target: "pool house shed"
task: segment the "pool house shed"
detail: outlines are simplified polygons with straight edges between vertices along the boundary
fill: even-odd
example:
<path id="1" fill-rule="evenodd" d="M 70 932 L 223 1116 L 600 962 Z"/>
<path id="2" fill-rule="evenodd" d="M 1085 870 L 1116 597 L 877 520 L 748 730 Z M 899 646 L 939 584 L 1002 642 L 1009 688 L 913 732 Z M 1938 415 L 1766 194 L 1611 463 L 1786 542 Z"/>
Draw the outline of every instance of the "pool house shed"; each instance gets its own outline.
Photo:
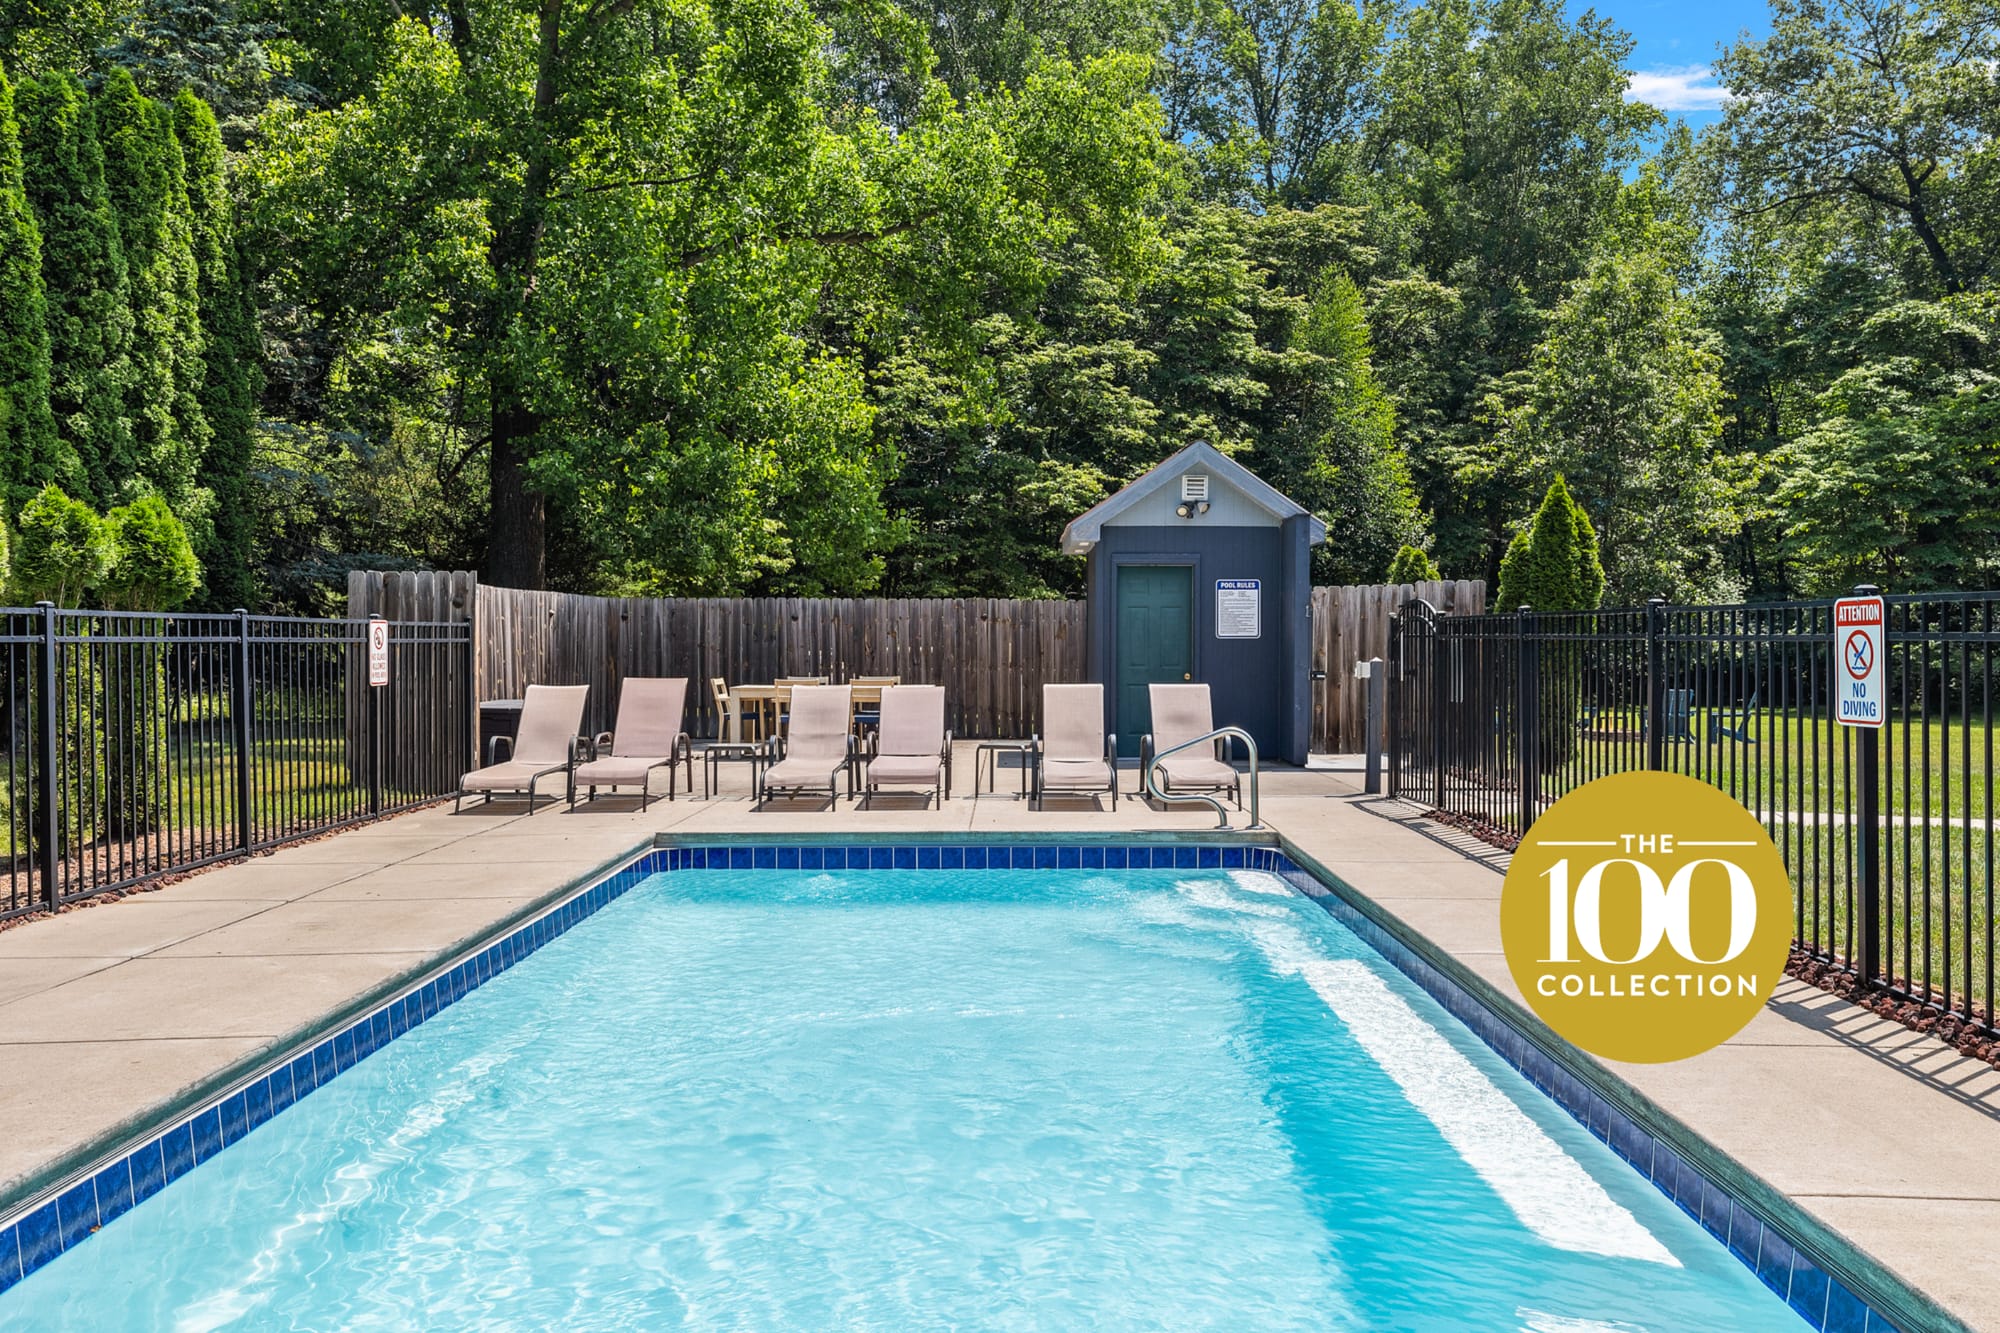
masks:
<path id="1" fill-rule="evenodd" d="M 1196 441 L 1068 524 L 1061 539 L 1063 552 L 1087 557 L 1089 675 L 1106 686 L 1107 725 L 1118 734 L 1121 754 L 1136 755 L 1140 736 L 1152 729 L 1147 685 L 1156 682 L 1204 681 L 1210 686 L 1216 725 L 1239 725 L 1252 734 L 1264 759 L 1304 764 L 1311 734 L 1309 550 L 1328 536 L 1324 522 L 1206 442 Z"/>

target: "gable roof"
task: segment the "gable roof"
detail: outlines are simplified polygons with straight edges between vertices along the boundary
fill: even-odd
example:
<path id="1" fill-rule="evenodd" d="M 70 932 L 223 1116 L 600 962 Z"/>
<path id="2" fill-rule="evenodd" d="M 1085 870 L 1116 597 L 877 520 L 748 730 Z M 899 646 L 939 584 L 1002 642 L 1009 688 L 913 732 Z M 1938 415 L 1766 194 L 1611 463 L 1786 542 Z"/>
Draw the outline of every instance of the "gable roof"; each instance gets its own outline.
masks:
<path id="1" fill-rule="evenodd" d="M 1074 520 L 1064 530 L 1061 547 L 1065 554 L 1082 554 L 1099 541 L 1105 524 L 1193 469 L 1207 470 L 1279 521 L 1309 512 L 1205 441 L 1193 442 Z M 1327 539 L 1326 524 L 1316 517 L 1309 518 L 1309 545 L 1318 545 Z"/>

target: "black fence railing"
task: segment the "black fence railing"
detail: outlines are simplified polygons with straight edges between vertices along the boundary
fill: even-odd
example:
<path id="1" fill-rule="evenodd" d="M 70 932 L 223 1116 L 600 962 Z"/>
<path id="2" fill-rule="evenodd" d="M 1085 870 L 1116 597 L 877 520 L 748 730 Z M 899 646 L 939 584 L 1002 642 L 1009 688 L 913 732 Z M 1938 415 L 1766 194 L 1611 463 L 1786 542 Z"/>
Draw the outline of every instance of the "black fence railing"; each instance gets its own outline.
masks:
<path id="1" fill-rule="evenodd" d="M 1833 719 L 1832 601 L 1708 607 L 1666 606 L 1589 612 L 1448 616 L 1417 602 L 1400 609 L 1390 636 L 1389 792 L 1520 837 L 1553 800 L 1598 776 L 1646 768 L 1684 773 L 1727 791 L 1760 817 L 1785 857 L 1794 887 L 1797 946 L 1871 983 L 1996 1032 L 1994 845 L 1995 650 L 2000 647 L 2000 592 L 1886 598 L 1886 725 L 1872 735 Z"/>
<path id="2" fill-rule="evenodd" d="M 467 623 L 395 622 L 388 639 L 388 684 L 368 684 L 368 622 L 229 615 L 174 615 L 63 610 L 45 605 L 0 613 L 0 919 L 115 890 L 449 795 L 473 754 L 472 639 Z"/>

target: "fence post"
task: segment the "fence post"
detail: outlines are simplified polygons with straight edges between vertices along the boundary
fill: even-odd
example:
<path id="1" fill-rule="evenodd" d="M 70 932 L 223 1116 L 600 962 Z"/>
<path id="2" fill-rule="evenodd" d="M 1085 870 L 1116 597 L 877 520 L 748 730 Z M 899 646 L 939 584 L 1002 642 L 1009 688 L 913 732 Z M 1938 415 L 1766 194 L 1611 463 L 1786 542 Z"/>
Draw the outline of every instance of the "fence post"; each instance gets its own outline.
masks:
<path id="1" fill-rule="evenodd" d="M 465 753 L 458 772 L 468 772 L 480 767 L 480 702 L 477 676 L 478 650 L 476 613 L 469 607 L 465 622 L 464 688 L 466 699 Z"/>
<path id="2" fill-rule="evenodd" d="M 1439 619 L 1432 615 L 1427 649 L 1430 684 L 1430 726 L 1432 738 L 1433 780 L 1433 809 L 1447 809 L 1446 763 L 1448 752 L 1447 730 L 1447 708 L 1449 697 L 1449 665 L 1445 652 L 1445 639 Z"/>
<path id="3" fill-rule="evenodd" d="M 1880 830 L 1879 727 L 1867 726 L 1851 728 L 1856 734 L 1859 795 L 1856 823 L 1855 852 L 1860 871 L 1859 946 L 1858 969 L 1863 982 L 1874 982 L 1881 973 L 1881 845 Z M 1881 594 L 1878 585 L 1862 584 L 1853 588 L 1854 597 L 1873 597 Z M 1886 676 L 1888 646 L 1888 627 L 1885 614 L 1883 629 L 1883 669 Z"/>
<path id="4" fill-rule="evenodd" d="M 1403 617 L 1400 610 L 1390 618 L 1389 663 L 1384 689 L 1387 714 L 1386 738 L 1387 792 L 1392 799 L 1400 798 L 1401 738 L 1400 717 L 1403 648 L 1402 639 Z"/>
<path id="5" fill-rule="evenodd" d="M 381 715 L 378 698 L 382 688 L 373 684 L 372 680 L 365 676 L 366 706 L 365 725 L 368 733 L 367 754 L 369 769 L 369 815 L 378 818 L 382 812 L 382 758 Z M 369 666 L 368 659 L 372 642 L 372 629 L 365 630 L 363 664 L 365 673 Z M 384 619 L 379 613 L 370 613 L 369 623 Z"/>
<path id="6" fill-rule="evenodd" d="M 36 778 L 40 863 L 44 904 L 53 912 L 59 905 L 59 847 L 60 819 L 57 801 L 59 760 L 57 720 L 58 681 L 56 608 L 53 602 L 44 600 L 36 603 L 41 615 L 41 658 L 39 666 L 40 713 L 38 720 L 41 760 Z"/>
<path id="7" fill-rule="evenodd" d="M 1534 638 L 1535 616 L 1531 609 L 1524 606 L 1516 614 L 1516 699 L 1520 835 L 1525 836 L 1537 817 L 1539 801 L 1539 685 L 1539 642 Z"/>
<path id="8" fill-rule="evenodd" d="M 1665 735 L 1664 654 L 1665 600 L 1662 596 L 1648 599 L 1646 607 L 1646 719 L 1645 724 L 1646 768 L 1657 772 L 1665 768 Z"/>
<path id="9" fill-rule="evenodd" d="M 1387 673 L 1383 659 L 1376 657 L 1360 665 L 1366 668 L 1364 722 L 1366 731 L 1364 794 L 1375 795 L 1382 791 L 1381 773 L 1383 754 L 1383 711 Z"/>
<path id="10" fill-rule="evenodd" d="M 242 607 L 233 611 L 237 621 L 237 634 L 234 646 L 231 688 L 231 713 L 233 740 L 236 748 L 237 840 L 239 848 L 246 853 L 253 848 L 250 712 L 251 708 L 249 613 Z"/>

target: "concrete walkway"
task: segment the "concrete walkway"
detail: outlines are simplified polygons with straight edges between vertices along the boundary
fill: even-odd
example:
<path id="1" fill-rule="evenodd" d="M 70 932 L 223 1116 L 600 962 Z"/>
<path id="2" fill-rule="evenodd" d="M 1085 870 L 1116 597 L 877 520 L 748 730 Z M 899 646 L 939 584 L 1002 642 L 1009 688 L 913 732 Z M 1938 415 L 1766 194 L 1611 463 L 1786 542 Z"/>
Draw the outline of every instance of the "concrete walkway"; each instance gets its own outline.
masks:
<path id="1" fill-rule="evenodd" d="M 502 806 L 420 812 L 197 875 L 171 887 L 0 931 L 0 1188 L 0 1200 L 43 1186 L 165 1108 L 192 1102 L 307 1031 L 372 1003 L 457 949 L 618 861 L 659 833 L 964 833 L 1198 830 L 1214 825 L 1206 808 L 1155 811 L 1126 798 L 1114 814 L 1080 801 L 1036 812 L 1015 795 L 1014 773 L 1002 770 L 999 794 L 970 796 L 972 751 L 962 744 L 955 767 L 957 799 L 940 809 L 883 799 L 874 809 L 749 808 L 745 767 L 726 766 L 726 793 L 714 801 L 658 801 L 642 815 L 625 799 L 525 816 Z M 1896 1273 L 1978 1327 L 2000 1329 L 2000 1263 L 1988 1240 L 2000 1231 L 2000 1073 L 1805 985 L 1790 982 L 1740 1037 L 1704 1056 L 1667 1066 L 1611 1066 L 1616 1075 Z M 1359 791 L 1360 774 L 1319 767 L 1266 774 L 1264 820 L 1366 897 L 1518 1001 L 1499 946 L 1497 902 L 1505 856 Z"/>

